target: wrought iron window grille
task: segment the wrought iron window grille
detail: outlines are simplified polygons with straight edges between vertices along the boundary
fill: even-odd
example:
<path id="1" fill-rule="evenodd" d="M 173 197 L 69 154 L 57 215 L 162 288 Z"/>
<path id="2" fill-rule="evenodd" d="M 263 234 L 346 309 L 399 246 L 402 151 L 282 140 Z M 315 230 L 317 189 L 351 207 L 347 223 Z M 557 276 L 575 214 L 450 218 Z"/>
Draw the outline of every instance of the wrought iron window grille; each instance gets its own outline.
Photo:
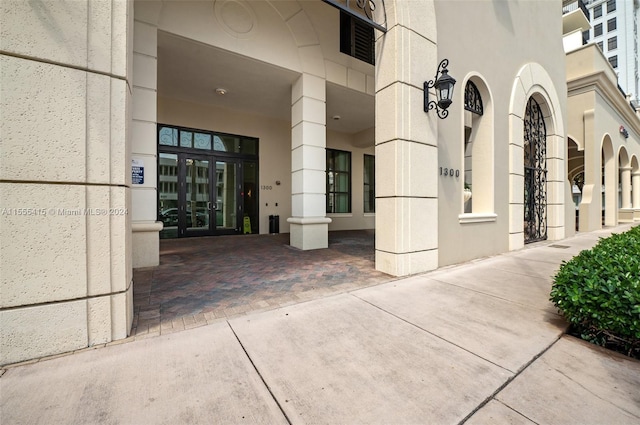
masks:
<path id="1" fill-rule="evenodd" d="M 464 103 L 464 109 L 479 115 L 483 115 L 483 105 L 481 96 L 479 91 L 476 85 L 472 82 L 468 81 L 465 88 Z"/>

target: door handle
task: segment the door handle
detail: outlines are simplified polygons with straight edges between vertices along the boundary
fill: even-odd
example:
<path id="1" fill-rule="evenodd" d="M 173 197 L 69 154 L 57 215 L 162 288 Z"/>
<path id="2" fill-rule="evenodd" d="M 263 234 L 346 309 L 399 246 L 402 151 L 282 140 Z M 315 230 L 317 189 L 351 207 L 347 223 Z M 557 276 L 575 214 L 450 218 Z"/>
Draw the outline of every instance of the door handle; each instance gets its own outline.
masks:
<path id="1" fill-rule="evenodd" d="M 212 207 L 212 202 L 207 202 L 207 206 L 208 210 L 211 210 L 216 208 L 212 208 L 213 206 Z"/>

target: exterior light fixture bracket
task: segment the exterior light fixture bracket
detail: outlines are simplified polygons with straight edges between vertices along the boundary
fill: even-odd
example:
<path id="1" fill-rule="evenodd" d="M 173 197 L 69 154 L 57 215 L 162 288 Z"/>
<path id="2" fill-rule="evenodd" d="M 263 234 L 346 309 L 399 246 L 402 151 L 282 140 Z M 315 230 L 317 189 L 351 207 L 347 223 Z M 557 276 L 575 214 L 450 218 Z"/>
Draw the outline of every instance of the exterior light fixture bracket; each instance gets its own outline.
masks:
<path id="1" fill-rule="evenodd" d="M 454 86 L 457 80 L 448 75 L 447 67 L 449 62 L 448 59 L 443 59 L 439 65 L 434 80 L 424 81 L 424 112 L 427 113 L 432 109 L 436 109 L 438 117 L 442 119 L 446 118 L 448 114 L 447 108 L 451 105 Z M 429 89 L 435 88 L 437 97 L 437 101 L 433 100 L 429 100 Z"/>

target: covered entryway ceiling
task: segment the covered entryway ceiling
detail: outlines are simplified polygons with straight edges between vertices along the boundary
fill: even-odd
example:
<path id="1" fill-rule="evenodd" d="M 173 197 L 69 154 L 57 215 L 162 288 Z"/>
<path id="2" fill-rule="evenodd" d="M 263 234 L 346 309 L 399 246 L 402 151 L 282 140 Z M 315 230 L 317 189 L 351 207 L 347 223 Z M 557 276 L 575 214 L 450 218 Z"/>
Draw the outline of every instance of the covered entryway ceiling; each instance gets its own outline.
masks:
<path id="1" fill-rule="evenodd" d="M 286 121 L 291 120 L 291 85 L 299 77 L 298 73 L 165 32 L 158 31 L 158 96 L 177 99 L 189 102 L 242 111 Z M 334 84 L 327 83 L 327 129 L 352 134 L 374 127 L 374 96 Z M 228 93 L 223 96 L 215 94 L 216 88 L 224 88 Z M 332 119 L 336 115 L 340 116 L 339 120 Z"/>

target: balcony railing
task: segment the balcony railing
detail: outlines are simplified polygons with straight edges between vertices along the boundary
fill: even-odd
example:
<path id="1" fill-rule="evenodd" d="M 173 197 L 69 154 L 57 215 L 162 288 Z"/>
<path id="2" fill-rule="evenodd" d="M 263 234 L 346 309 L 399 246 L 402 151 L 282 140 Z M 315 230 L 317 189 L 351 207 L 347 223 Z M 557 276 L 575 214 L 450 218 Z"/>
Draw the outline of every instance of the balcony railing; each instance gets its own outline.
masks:
<path id="1" fill-rule="evenodd" d="M 578 9 L 582 10 L 583 14 L 584 14 L 588 21 L 590 21 L 589 12 L 583 0 L 575 0 L 577 1 L 567 2 L 563 6 L 563 15 L 569 13 Z"/>

